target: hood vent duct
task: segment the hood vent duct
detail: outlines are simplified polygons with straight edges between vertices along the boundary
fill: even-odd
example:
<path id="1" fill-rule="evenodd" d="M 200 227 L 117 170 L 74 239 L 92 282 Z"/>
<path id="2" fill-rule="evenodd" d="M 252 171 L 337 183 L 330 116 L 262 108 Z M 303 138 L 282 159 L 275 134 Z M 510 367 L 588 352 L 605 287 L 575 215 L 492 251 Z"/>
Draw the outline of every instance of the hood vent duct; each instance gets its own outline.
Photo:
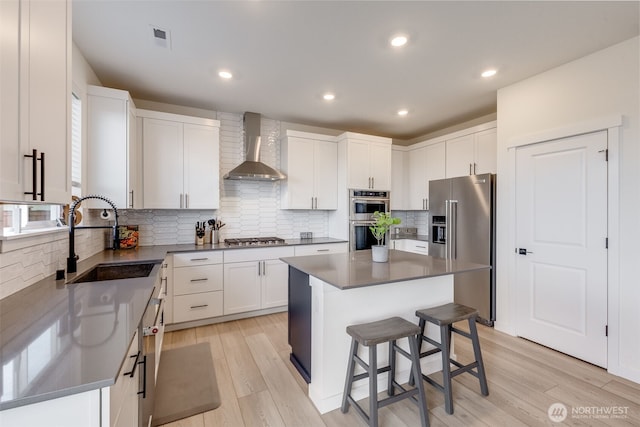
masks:
<path id="1" fill-rule="evenodd" d="M 285 179 L 287 176 L 260 161 L 261 129 L 261 116 L 257 113 L 245 112 L 243 120 L 244 124 L 244 133 L 246 153 L 246 160 L 238 166 L 225 175 L 223 179 L 263 181 L 275 181 Z"/>

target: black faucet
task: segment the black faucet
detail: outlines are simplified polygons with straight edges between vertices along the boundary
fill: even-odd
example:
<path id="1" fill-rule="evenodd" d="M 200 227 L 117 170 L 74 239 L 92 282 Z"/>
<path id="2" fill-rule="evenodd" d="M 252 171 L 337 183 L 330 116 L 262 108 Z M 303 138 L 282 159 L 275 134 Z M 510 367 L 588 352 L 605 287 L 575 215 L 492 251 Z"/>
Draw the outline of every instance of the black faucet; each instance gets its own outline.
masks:
<path id="1" fill-rule="evenodd" d="M 79 257 L 75 253 L 75 229 L 96 229 L 113 228 L 113 250 L 119 249 L 118 217 L 118 213 L 117 208 L 112 201 L 105 197 L 97 195 L 87 195 L 74 201 L 70 207 L 69 214 L 69 256 L 67 259 L 67 273 L 75 273 L 77 270 L 77 261 Z M 113 226 L 75 226 L 75 211 L 78 204 L 87 199 L 99 199 L 109 204 L 113 209 L 115 216 L 115 222 Z"/>

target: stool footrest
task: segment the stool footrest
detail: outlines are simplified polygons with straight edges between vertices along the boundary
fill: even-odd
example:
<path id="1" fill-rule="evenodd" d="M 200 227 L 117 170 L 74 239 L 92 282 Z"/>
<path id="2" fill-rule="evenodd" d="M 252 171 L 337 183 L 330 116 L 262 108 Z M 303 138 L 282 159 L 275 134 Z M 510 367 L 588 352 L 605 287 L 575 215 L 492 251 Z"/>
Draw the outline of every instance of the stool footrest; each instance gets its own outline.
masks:
<path id="1" fill-rule="evenodd" d="M 353 381 L 357 381 L 363 379 L 368 378 L 369 374 L 368 372 L 364 372 L 353 376 Z M 390 366 L 385 366 L 387 367 L 378 368 L 377 370 L 377 374 L 379 374 L 390 371 Z"/>

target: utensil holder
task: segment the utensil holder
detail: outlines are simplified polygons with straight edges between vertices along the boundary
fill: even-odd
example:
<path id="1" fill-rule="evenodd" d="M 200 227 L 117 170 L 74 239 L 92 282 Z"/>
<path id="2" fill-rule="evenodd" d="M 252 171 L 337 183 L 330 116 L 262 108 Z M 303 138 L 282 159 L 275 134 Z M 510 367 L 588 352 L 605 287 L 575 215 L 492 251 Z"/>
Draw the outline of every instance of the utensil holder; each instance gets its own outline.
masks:
<path id="1" fill-rule="evenodd" d="M 202 237 L 196 236 L 196 244 L 197 246 L 201 246 L 204 245 L 204 236 Z"/>
<path id="2" fill-rule="evenodd" d="M 211 243 L 214 244 L 218 244 L 219 242 L 219 234 L 220 234 L 219 230 L 212 230 L 211 235 Z"/>

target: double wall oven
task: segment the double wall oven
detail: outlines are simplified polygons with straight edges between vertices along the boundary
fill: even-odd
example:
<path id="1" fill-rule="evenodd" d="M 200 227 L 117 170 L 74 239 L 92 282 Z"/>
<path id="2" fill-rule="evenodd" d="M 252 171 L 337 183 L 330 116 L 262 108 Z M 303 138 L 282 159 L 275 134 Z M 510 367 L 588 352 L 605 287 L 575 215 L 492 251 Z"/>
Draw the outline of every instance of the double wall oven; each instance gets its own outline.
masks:
<path id="1" fill-rule="evenodd" d="M 389 212 L 390 193 L 387 191 L 363 190 L 351 189 L 349 192 L 349 219 L 350 229 L 349 238 L 351 251 L 371 249 L 371 246 L 378 243 L 369 229 L 374 222 L 373 217 L 373 213 L 377 211 L 382 212 Z"/>

